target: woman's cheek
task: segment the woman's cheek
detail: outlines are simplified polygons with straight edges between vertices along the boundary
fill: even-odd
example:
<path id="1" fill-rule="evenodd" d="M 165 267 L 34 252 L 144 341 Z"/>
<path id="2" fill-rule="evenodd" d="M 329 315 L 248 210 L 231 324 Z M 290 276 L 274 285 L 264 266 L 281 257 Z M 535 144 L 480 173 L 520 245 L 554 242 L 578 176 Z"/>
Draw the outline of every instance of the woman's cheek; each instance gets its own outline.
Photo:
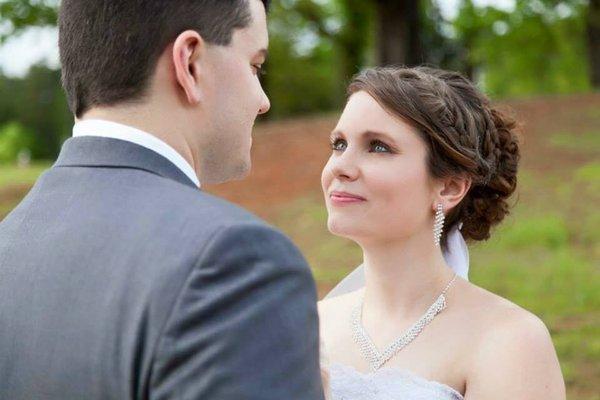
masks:
<path id="1" fill-rule="evenodd" d="M 384 220 L 389 223 L 391 229 L 397 229 L 398 224 L 405 225 L 411 221 L 411 214 L 418 205 L 414 203 L 419 201 L 419 184 L 423 184 L 413 176 L 402 175 L 401 169 L 389 167 L 386 171 L 380 171 L 380 173 L 371 177 L 369 187 L 369 193 L 374 201 L 374 209 L 377 210 L 378 219 Z"/>
<path id="2" fill-rule="evenodd" d="M 321 183 L 322 189 L 324 194 L 327 194 L 328 189 L 332 181 L 333 177 L 331 172 L 330 163 L 330 159 L 329 159 L 322 172 L 321 177 Z"/>

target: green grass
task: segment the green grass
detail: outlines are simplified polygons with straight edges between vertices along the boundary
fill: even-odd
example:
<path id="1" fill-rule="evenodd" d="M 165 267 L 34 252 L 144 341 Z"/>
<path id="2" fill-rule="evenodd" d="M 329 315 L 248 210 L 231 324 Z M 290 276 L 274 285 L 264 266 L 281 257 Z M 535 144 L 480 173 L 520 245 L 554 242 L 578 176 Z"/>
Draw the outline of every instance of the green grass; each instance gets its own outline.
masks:
<path id="1" fill-rule="evenodd" d="M 556 133 L 550 137 L 550 143 L 554 146 L 573 151 L 578 151 L 594 153 L 594 152 L 600 154 L 600 131 L 586 131 L 578 134 L 574 134 L 569 132 Z"/>
<path id="2" fill-rule="evenodd" d="M 30 167 L 22 168 L 11 165 L 0 165 L 0 189 L 13 185 L 29 185 L 33 184 L 39 175 L 45 170 L 51 166 L 49 162 L 33 163 Z"/>
<path id="3" fill-rule="evenodd" d="M 575 171 L 574 178 L 577 181 L 587 185 L 589 190 L 590 190 L 596 198 L 596 196 L 600 197 L 600 162 L 592 162 L 582 166 Z"/>
<path id="4" fill-rule="evenodd" d="M 27 192 L 29 188 L 37 179 L 42 172 L 51 166 L 51 163 L 35 163 L 30 166 L 25 168 L 9 165 L 0 165 L 0 220 L 12 210 L 19 201 Z"/>
<path id="5" fill-rule="evenodd" d="M 495 235 L 494 246 L 500 249 L 509 250 L 531 249 L 532 246 L 537 248 L 548 249 L 556 249 L 567 245 L 569 237 L 568 228 L 563 218 L 559 215 L 534 215 L 512 221 L 512 226 L 507 227 L 506 223 Z"/>
<path id="6" fill-rule="evenodd" d="M 592 107 L 584 110 L 584 118 L 588 118 L 594 122 L 599 123 L 600 123 L 600 109 L 596 106 Z"/>

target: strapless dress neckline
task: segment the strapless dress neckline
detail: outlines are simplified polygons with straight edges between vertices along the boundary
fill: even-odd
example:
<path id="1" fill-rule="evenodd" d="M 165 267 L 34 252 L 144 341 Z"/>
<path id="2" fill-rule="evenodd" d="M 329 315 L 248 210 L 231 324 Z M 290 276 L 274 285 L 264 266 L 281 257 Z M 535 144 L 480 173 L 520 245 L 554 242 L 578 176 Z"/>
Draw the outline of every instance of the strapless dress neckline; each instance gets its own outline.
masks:
<path id="1" fill-rule="evenodd" d="M 395 367 L 385 367 L 373 372 L 361 372 L 351 366 L 335 362 L 329 364 L 331 391 L 334 400 L 374 399 L 395 399 L 394 394 L 416 394 L 411 398 L 419 399 L 434 395 L 435 399 L 446 400 L 464 400 L 463 396 L 456 390 L 448 385 L 428 379 L 408 370 Z M 378 395 L 383 392 L 382 396 Z"/>

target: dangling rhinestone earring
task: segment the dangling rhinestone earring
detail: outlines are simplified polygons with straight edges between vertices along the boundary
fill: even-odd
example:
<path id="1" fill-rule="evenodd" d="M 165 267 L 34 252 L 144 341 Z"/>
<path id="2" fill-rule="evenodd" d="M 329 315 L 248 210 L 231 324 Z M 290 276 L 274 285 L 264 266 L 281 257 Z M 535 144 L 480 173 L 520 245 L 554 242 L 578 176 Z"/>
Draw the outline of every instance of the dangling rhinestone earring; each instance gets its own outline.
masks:
<path id="1" fill-rule="evenodd" d="M 440 241 L 442 234 L 444 224 L 445 216 L 443 212 L 443 205 L 440 203 L 438 203 L 436 212 L 435 217 L 434 230 L 433 228 L 434 236 L 434 242 L 436 246 L 440 246 Z"/>

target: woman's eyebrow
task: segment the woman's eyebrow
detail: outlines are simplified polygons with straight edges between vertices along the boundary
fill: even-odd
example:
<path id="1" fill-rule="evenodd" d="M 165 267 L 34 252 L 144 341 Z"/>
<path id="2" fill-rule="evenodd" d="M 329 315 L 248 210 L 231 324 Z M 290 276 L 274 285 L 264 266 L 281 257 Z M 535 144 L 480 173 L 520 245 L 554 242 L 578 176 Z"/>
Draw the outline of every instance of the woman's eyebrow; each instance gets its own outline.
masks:
<path id="1" fill-rule="evenodd" d="M 358 137 L 363 137 L 367 139 L 385 139 L 394 143 L 398 143 L 398 140 L 394 139 L 392 135 L 384 132 L 371 130 L 367 130 L 360 133 Z M 332 139 L 340 137 L 344 138 L 345 136 L 341 130 L 335 129 L 330 135 L 330 139 Z"/>
<path id="2" fill-rule="evenodd" d="M 383 138 L 396 142 L 397 140 L 393 138 L 393 136 L 385 132 L 376 131 L 370 130 L 365 131 L 361 134 L 371 139 L 376 138 Z"/>

